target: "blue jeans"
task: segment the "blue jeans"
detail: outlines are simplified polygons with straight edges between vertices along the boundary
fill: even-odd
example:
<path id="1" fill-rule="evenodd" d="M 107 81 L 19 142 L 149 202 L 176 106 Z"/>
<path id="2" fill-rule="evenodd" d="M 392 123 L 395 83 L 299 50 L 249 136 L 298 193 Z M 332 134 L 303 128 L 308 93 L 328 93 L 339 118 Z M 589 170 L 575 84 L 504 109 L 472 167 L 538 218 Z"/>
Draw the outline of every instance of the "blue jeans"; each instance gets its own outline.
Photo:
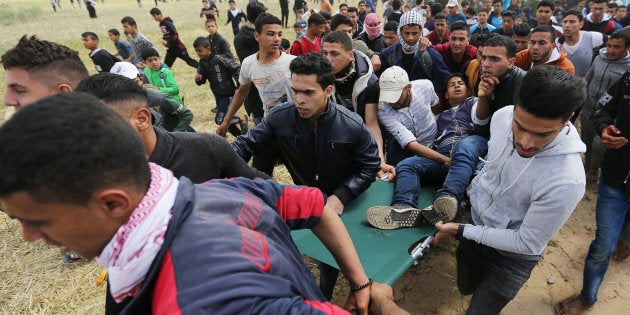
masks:
<path id="1" fill-rule="evenodd" d="M 458 142 L 454 147 L 451 164 L 450 168 L 443 185 L 437 192 L 437 196 L 448 194 L 454 196 L 460 201 L 463 199 L 467 188 L 476 169 L 479 161 L 479 157 L 485 156 L 488 149 L 488 143 L 486 139 L 480 136 L 474 135 L 469 135 Z"/>
<path id="2" fill-rule="evenodd" d="M 387 143 L 386 161 L 390 165 L 395 167 L 403 160 L 415 156 L 415 154 L 406 148 L 402 148 L 395 138 L 390 134 L 388 134 Z"/>
<path id="3" fill-rule="evenodd" d="M 402 160 L 396 167 L 396 181 L 394 193 L 391 204 L 394 205 L 398 204 L 410 206 L 416 208 L 421 187 L 421 183 L 440 184 L 444 179 L 444 173 L 442 170 L 443 163 L 434 161 L 424 157 L 413 156 Z M 439 152 L 447 157 L 448 152 Z"/>
<path id="4" fill-rule="evenodd" d="M 615 249 L 617 241 L 626 220 L 626 216 L 630 210 L 630 195 L 626 194 L 623 187 L 614 187 L 607 184 L 602 176 L 599 184 L 597 201 L 596 206 L 596 218 L 597 228 L 596 235 L 590 246 L 585 262 L 583 281 L 583 288 L 580 295 L 584 303 L 588 306 L 592 306 L 597 300 L 597 292 L 600 285 L 608 268 L 610 259 Z"/>

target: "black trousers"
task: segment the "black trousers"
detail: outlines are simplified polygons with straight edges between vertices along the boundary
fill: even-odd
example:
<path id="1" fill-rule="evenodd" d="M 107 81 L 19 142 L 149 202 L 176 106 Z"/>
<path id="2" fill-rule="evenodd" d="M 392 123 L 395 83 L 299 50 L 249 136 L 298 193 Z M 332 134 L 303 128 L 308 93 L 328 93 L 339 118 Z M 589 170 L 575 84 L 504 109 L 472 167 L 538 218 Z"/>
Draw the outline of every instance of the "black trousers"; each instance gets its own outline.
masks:
<path id="1" fill-rule="evenodd" d="M 182 50 L 176 47 L 174 48 L 167 49 L 167 52 L 164 58 L 164 63 L 170 68 L 171 68 L 176 58 L 179 58 L 186 62 L 189 66 L 193 67 L 196 69 L 198 66 L 198 62 L 190 57 L 185 47 Z"/>

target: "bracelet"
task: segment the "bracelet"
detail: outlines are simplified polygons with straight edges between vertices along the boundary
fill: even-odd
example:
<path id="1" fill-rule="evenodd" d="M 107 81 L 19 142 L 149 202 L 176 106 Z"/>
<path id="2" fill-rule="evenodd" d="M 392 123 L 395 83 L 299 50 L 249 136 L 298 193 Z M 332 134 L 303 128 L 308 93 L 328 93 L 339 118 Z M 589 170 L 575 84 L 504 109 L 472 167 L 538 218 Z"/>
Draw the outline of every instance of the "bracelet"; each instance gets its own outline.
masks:
<path id="1" fill-rule="evenodd" d="M 352 288 L 350 289 L 350 293 L 354 293 L 361 290 L 366 288 L 373 284 L 373 280 L 370 278 L 369 277 L 369 281 L 366 283 L 357 287 Z"/>
<path id="2" fill-rule="evenodd" d="M 458 226 L 458 230 L 455 238 L 458 240 L 462 240 L 463 238 L 463 234 L 465 226 L 464 224 L 459 224 Z"/>

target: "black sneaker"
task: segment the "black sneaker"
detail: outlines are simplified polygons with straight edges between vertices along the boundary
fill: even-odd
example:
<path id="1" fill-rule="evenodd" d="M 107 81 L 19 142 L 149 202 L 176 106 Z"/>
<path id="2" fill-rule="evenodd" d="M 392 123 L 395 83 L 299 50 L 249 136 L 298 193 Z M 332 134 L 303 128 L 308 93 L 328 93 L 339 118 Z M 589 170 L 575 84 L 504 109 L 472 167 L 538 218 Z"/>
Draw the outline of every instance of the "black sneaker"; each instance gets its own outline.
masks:
<path id="1" fill-rule="evenodd" d="M 421 210 L 405 205 L 395 205 L 391 206 L 375 206 L 366 210 L 366 218 L 371 225 L 379 229 L 394 229 L 419 226 L 422 221 L 422 217 L 420 214 Z"/>

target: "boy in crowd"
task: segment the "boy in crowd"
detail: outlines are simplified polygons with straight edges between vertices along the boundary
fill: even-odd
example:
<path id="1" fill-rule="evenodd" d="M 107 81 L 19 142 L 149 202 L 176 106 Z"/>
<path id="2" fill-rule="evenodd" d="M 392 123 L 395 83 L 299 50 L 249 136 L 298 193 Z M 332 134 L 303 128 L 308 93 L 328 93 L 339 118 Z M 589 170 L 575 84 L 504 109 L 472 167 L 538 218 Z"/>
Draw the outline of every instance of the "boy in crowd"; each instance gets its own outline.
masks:
<path id="1" fill-rule="evenodd" d="M 309 16 L 308 21 L 308 27 L 305 35 L 301 36 L 299 39 L 294 41 L 290 49 L 290 53 L 295 56 L 297 56 L 311 52 L 319 52 L 321 49 L 321 40 L 320 38 L 323 31 L 324 26 L 326 22 L 325 18 L 319 13 L 314 13 Z"/>
<path id="2" fill-rule="evenodd" d="M 166 55 L 164 58 L 164 63 L 171 69 L 176 58 L 179 58 L 186 62 L 191 67 L 197 68 L 198 62 L 190 57 L 185 46 L 180 39 L 172 19 L 169 17 L 164 17 L 160 9 L 156 8 L 151 8 L 150 13 L 155 21 L 159 22 L 160 29 L 163 35 L 162 40 L 162 44 L 167 47 Z"/>
<path id="3" fill-rule="evenodd" d="M 282 38 L 280 45 L 281 47 L 281 51 L 287 54 L 291 53 L 290 52 L 290 48 L 291 44 L 286 38 Z"/>
<path id="4" fill-rule="evenodd" d="M 301 26 L 303 32 L 307 27 L 307 23 L 305 19 L 304 21 L 303 15 L 304 17 L 304 10 L 302 9 L 298 9 L 296 12 L 296 23 L 299 23 Z"/>
<path id="5" fill-rule="evenodd" d="M 128 62 L 119 62 L 114 65 L 110 72 L 132 79 L 140 86 L 142 86 L 146 93 L 147 103 L 148 107 L 156 111 L 158 115 L 152 116 L 153 124 L 161 126 L 165 130 L 170 132 L 175 131 L 183 132 L 188 131 L 194 131 L 190 125 L 193 119 L 193 113 L 181 103 L 177 101 L 168 93 L 152 88 L 147 88 L 143 83 L 142 78 L 139 74 L 138 69 L 132 64 Z M 94 91 L 87 91 L 94 94 Z M 154 116 L 160 116 L 159 119 Z"/>
<path id="6" fill-rule="evenodd" d="M 463 20 L 450 24 L 450 39 L 448 43 L 436 45 L 435 48 L 443 58 L 444 62 L 452 73 L 464 73 L 465 71 L 464 65 L 468 62 L 475 59 L 477 54 L 477 48 L 469 43 L 469 29 L 467 25 Z"/>
<path id="7" fill-rule="evenodd" d="M 219 16 L 219 12 L 213 0 L 211 4 L 208 0 L 202 0 L 202 4 L 203 6 L 200 12 L 200 18 L 202 18 L 206 20 L 211 19 L 212 19 L 216 20 Z"/>
<path id="8" fill-rule="evenodd" d="M 305 33 L 302 27 L 302 24 L 297 22 L 295 22 L 293 28 L 294 28 L 295 36 L 295 40 L 299 40 Z"/>
<path id="9" fill-rule="evenodd" d="M 514 35 L 513 27 L 514 23 L 514 16 L 515 16 L 514 12 L 510 11 L 504 11 L 502 14 L 502 20 L 501 27 L 496 29 L 495 30 L 494 32 L 500 35 L 511 37 Z"/>
<path id="10" fill-rule="evenodd" d="M 434 18 L 434 25 L 435 29 L 430 33 L 426 37 L 434 46 L 440 44 L 448 43 L 450 36 L 450 32 L 447 21 L 445 13 L 437 13 Z"/>
<path id="11" fill-rule="evenodd" d="M 604 44 L 604 34 L 597 32 L 592 32 L 580 30 L 584 23 L 583 15 L 580 11 L 572 9 L 566 12 L 562 20 L 563 35 L 556 39 L 556 43 L 561 49 L 567 53 L 567 59 L 571 61 L 575 69 L 575 75 L 584 79 L 588 71 L 594 58 L 594 52 L 598 51 L 600 46 Z"/>
<path id="12" fill-rule="evenodd" d="M 85 32 L 81 34 L 82 38 L 82 43 L 84 47 L 90 51 L 89 57 L 91 58 L 95 65 L 96 70 L 99 72 L 109 72 L 111 68 L 115 63 L 121 60 L 112 55 L 107 51 L 99 47 L 99 40 L 97 35 L 93 32 Z"/>
<path id="13" fill-rule="evenodd" d="M 211 45 L 212 52 L 223 55 L 231 59 L 235 59 L 231 51 L 230 45 L 228 41 L 219 33 L 216 20 L 212 19 L 205 20 L 205 29 L 209 34 L 207 38 Z"/>
<path id="14" fill-rule="evenodd" d="M 542 25 L 536 27 L 531 31 L 530 40 L 531 46 L 526 50 L 517 53 L 515 60 L 515 65 L 523 70 L 528 71 L 532 68 L 546 64 L 556 66 L 573 75 L 575 74 L 575 68 L 572 62 L 567 57 L 567 52 L 559 48 L 555 41 L 557 32 L 551 25 Z"/>
<path id="15" fill-rule="evenodd" d="M 529 25 L 525 24 L 518 24 L 520 25 L 515 25 L 513 29 L 514 33 L 512 36 L 512 38 L 516 44 L 517 52 L 519 52 L 525 50 L 529 48 L 529 43 L 530 35 L 531 31 Z"/>
<path id="16" fill-rule="evenodd" d="M 227 11 L 227 19 L 225 25 L 231 24 L 234 36 L 236 36 L 237 35 L 239 31 L 239 27 L 242 20 L 247 20 L 247 18 L 244 12 L 240 9 L 236 7 L 236 4 L 234 0 L 230 0 L 229 3 L 229 8 Z"/>
<path id="17" fill-rule="evenodd" d="M 114 56 L 120 56 L 123 60 L 127 60 L 133 53 L 133 49 L 130 44 L 126 41 L 120 39 L 120 32 L 116 29 L 111 29 L 107 32 L 110 39 L 114 44 L 117 50 Z"/>
<path id="18" fill-rule="evenodd" d="M 397 33 L 397 30 L 399 25 L 397 22 L 391 21 L 384 24 L 383 30 L 384 40 L 387 47 L 391 46 L 398 42 L 399 42 L 399 37 Z"/>
<path id="19" fill-rule="evenodd" d="M 195 83 L 200 86 L 208 82 L 214 96 L 217 109 L 215 117 L 215 124 L 220 125 L 223 121 L 236 89 L 235 81 L 238 81 L 239 74 L 241 66 L 234 60 L 218 54 L 214 54 L 211 50 L 211 46 L 206 38 L 200 37 L 195 40 L 193 44 L 195 51 L 200 59 L 197 73 L 195 77 Z M 228 130 L 235 137 L 247 132 L 247 115 L 242 118 L 233 117 Z M 240 124 L 241 129 L 238 128 L 236 124 Z"/>
<path id="20" fill-rule="evenodd" d="M 128 41 L 133 49 L 133 54 L 123 61 L 128 61 L 133 63 L 137 66 L 142 66 L 143 59 L 141 57 L 142 51 L 148 48 L 154 48 L 154 45 L 140 32 L 138 30 L 136 20 L 129 16 L 125 16 L 121 21 L 124 32 L 127 36 Z"/>
<path id="21" fill-rule="evenodd" d="M 492 25 L 488 23 L 487 24 L 488 19 L 488 15 L 489 11 L 484 8 L 480 9 L 477 16 L 478 22 L 477 24 L 473 25 L 470 29 L 470 35 L 471 37 L 476 34 L 489 34 L 495 30 L 496 28 Z"/>
<path id="22" fill-rule="evenodd" d="M 179 89 L 173 72 L 167 67 L 163 65 L 158 51 L 153 48 L 148 48 L 143 51 L 141 56 L 145 63 L 144 74 L 147 81 L 145 87 L 159 90 L 170 94 L 175 100 L 181 104 L 183 104 L 183 100 L 179 93 Z"/>

